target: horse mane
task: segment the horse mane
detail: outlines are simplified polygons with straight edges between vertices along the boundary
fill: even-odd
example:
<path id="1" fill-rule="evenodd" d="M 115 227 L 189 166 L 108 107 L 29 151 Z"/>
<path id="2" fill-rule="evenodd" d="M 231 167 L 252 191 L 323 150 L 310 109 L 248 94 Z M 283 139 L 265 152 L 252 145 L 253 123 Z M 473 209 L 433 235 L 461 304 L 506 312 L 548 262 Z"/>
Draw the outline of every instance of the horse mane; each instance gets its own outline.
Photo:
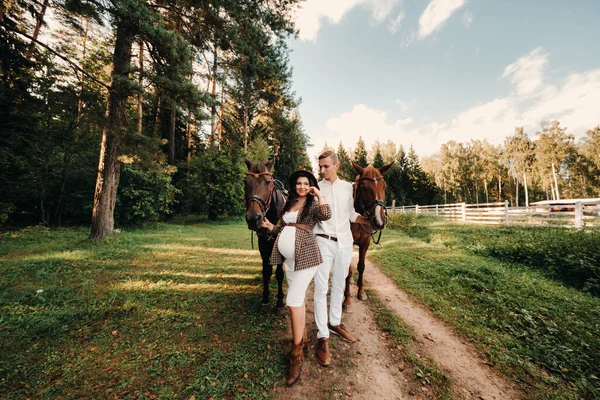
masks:
<path id="1" fill-rule="evenodd" d="M 255 173 L 270 172 L 266 166 L 265 163 L 261 162 L 254 162 L 249 170 L 249 172 Z"/>

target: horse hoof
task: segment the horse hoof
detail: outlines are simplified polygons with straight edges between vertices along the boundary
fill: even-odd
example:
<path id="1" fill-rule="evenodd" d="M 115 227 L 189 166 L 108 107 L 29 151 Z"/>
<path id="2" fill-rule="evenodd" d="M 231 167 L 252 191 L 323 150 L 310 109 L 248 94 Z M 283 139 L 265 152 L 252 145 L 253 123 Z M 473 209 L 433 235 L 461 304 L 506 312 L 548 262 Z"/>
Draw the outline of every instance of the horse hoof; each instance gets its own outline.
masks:
<path id="1" fill-rule="evenodd" d="M 286 308 L 284 307 L 277 307 L 276 310 L 275 314 L 278 316 L 284 316 L 286 312 Z"/>
<path id="2" fill-rule="evenodd" d="M 342 305 L 343 312 L 349 314 L 353 313 L 353 307 L 352 309 L 351 305 Z"/>
<path id="3" fill-rule="evenodd" d="M 364 301 L 368 299 L 368 295 L 367 297 L 366 293 L 359 293 L 358 295 L 358 299 L 362 301 Z"/>
<path id="4" fill-rule="evenodd" d="M 261 303 L 260 306 L 260 311 L 263 313 L 265 313 L 269 311 L 270 307 L 271 306 L 267 303 L 268 304 Z"/>

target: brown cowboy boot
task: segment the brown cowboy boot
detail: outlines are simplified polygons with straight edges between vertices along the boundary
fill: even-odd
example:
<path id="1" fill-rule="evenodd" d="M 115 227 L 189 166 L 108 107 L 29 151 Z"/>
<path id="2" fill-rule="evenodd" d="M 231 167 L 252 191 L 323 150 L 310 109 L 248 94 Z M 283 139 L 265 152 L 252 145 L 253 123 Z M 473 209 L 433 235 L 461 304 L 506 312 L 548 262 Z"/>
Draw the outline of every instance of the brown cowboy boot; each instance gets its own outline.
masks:
<path id="1" fill-rule="evenodd" d="M 308 338 L 306 328 L 304 330 L 302 342 L 303 346 L 303 350 L 306 351 L 307 351 L 308 347 Z"/>
<path id="2" fill-rule="evenodd" d="M 292 343 L 292 349 L 290 355 L 290 368 L 288 376 L 285 383 L 289 386 L 293 386 L 298 380 L 300 376 L 301 370 L 302 365 L 304 357 L 303 348 L 303 342 L 297 345 Z"/>
<path id="3" fill-rule="evenodd" d="M 319 338 L 316 351 L 316 355 L 317 359 L 322 366 L 326 366 L 330 365 L 331 355 L 329 348 L 329 338 Z"/>
<path id="4" fill-rule="evenodd" d="M 332 326 L 332 325 L 328 323 L 328 325 L 329 331 L 339 336 L 346 341 L 350 343 L 352 343 L 356 342 L 356 338 L 351 333 L 347 331 L 345 325 L 343 324 L 342 323 L 336 326 Z"/>

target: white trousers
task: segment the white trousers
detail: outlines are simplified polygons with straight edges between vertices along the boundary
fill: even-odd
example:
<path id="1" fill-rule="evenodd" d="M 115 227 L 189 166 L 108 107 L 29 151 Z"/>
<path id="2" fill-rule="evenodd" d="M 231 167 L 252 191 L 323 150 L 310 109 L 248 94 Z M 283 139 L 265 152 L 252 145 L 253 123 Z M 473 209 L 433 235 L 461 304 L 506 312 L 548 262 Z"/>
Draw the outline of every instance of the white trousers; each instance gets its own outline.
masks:
<path id="1" fill-rule="evenodd" d="M 323 263 L 318 266 L 315 276 L 314 293 L 314 308 L 315 320 L 318 330 L 318 338 L 329 337 L 327 305 L 327 297 L 330 272 L 332 277 L 329 313 L 329 323 L 334 326 L 340 325 L 342 316 L 342 303 L 344 298 L 345 282 L 348 275 L 353 253 L 353 246 L 348 246 L 340 248 L 337 242 L 317 236 L 316 237 L 323 260 Z"/>
<path id="2" fill-rule="evenodd" d="M 306 293 L 307 289 L 317 270 L 317 266 L 296 271 L 294 271 L 294 261 L 290 261 L 286 260 L 283 265 L 288 284 L 288 288 L 286 298 L 286 305 L 292 307 L 299 307 L 304 305 Z"/>

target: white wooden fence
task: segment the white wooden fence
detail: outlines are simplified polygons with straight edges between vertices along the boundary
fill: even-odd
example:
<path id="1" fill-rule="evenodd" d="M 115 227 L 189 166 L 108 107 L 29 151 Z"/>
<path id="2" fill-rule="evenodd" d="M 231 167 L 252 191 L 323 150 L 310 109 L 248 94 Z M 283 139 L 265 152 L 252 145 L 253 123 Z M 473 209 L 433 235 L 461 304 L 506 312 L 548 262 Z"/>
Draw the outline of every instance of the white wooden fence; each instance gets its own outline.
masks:
<path id="1" fill-rule="evenodd" d="M 572 199 L 556 201 L 546 201 L 533 203 L 528 207 L 509 207 L 509 201 L 493 203 L 467 204 L 465 203 L 441 204 L 422 206 L 417 205 L 396 207 L 394 203 L 388 209 L 392 212 L 404 212 L 433 215 L 447 219 L 476 223 L 487 224 L 519 225 L 534 226 L 557 226 L 581 228 L 585 226 L 600 226 L 600 198 L 592 199 Z"/>

